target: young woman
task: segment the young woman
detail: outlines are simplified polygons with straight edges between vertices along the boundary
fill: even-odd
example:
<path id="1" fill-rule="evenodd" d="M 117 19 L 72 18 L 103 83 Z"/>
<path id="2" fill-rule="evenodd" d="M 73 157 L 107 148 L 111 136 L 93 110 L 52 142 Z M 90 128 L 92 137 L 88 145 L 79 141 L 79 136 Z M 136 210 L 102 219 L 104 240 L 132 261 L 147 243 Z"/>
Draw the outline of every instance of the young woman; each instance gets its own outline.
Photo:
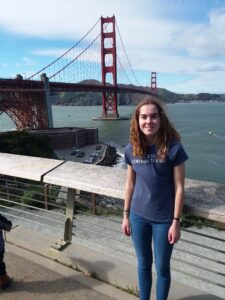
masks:
<path id="1" fill-rule="evenodd" d="M 140 296 L 140 300 L 149 300 L 151 291 L 152 279 L 152 263 L 153 259 L 152 248 L 152 240 L 153 240 L 155 264 L 157 275 L 156 292 L 157 300 L 166 300 L 168 296 L 170 285 L 170 262 L 173 246 L 180 238 L 180 219 L 183 206 L 184 188 L 185 161 L 188 157 L 180 142 L 180 136 L 170 122 L 161 103 L 155 98 L 148 96 L 138 105 L 134 113 L 131 121 L 130 136 L 130 142 L 125 149 L 125 161 L 128 166 L 127 175 L 127 181 L 125 189 L 125 195 L 124 214 L 122 226 L 122 230 L 125 235 L 132 236 L 138 262 L 138 276 Z"/>

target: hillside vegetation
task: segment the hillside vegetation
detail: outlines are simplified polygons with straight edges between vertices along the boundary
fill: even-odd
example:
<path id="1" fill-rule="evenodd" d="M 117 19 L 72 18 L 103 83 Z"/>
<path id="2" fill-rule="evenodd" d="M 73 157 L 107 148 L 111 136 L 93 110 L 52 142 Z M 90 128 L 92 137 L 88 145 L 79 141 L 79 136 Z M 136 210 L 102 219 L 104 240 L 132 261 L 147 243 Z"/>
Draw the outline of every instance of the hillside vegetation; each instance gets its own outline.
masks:
<path id="1" fill-rule="evenodd" d="M 50 140 L 48 136 L 44 134 L 33 134 L 24 130 L 22 131 L 12 131 L 1 133 L 0 144 L 0 152 L 14 154 L 31 156 L 47 158 L 56 158 L 56 156 L 53 149 L 52 149 Z"/>
<path id="2" fill-rule="evenodd" d="M 63 92 L 56 95 L 52 97 L 52 105 L 64 105 L 85 106 L 98 105 L 102 105 L 102 92 L 71 92 L 67 93 Z M 197 101 L 225 101 L 225 94 L 211 94 L 207 93 L 191 94 L 182 94 L 174 93 L 162 88 L 158 88 L 157 93 L 160 99 L 168 103 L 186 102 Z M 141 100 L 145 97 L 145 95 L 136 93 L 124 92 L 118 94 L 118 105 L 135 105 Z M 93 80 L 87 80 L 80 83 L 96 84 L 97 81 Z M 148 87 L 140 87 L 148 91 L 151 89 Z M 133 86 L 137 88 L 137 86 Z"/>

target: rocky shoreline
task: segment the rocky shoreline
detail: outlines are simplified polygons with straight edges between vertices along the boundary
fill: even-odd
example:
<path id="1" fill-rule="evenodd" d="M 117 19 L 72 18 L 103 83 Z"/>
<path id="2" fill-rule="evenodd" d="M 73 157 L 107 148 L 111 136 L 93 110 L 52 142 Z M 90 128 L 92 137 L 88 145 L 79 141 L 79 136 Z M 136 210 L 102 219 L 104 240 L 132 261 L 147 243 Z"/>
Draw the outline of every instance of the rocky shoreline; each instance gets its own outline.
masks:
<path id="1" fill-rule="evenodd" d="M 106 166 L 111 166 L 115 164 L 116 163 L 118 154 L 117 153 L 116 148 L 110 145 L 106 144 L 105 147 L 104 156 L 103 154 L 103 159 L 96 163 L 97 165 Z"/>

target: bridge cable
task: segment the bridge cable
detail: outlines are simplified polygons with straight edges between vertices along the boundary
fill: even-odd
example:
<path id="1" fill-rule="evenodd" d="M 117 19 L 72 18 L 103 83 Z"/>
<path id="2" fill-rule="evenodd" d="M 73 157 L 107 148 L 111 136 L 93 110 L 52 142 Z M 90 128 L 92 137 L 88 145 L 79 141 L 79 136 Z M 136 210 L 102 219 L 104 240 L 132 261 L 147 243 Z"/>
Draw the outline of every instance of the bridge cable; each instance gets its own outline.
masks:
<path id="1" fill-rule="evenodd" d="M 101 33 L 99 33 L 97 37 L 78 55 L 66 65 L 61 69 L 55 73 L 50 77 L 48 78 L 51 79 L 62 71 L 64 70 L 76 60 L 88 49 L 94 44 L 96 40 L 100 37 Z M 108 25 L 108 23 L 105 27 L 106 31 L 108 26 Z M 97 24 L 96 22 L 95 26 Z M 93 30 L 93 27 L 92 28 Z"/>
<path id="2" fill-rule="evenodd" d="M 74 48 L 90 33 L 100 20 L 100 17 L 97 21 L 85 35 L 75 44 L 69 49 L 56 59 L 52 62 L 50 63 L 46 66 L 31 76 L 26 79 L 29 80 L 52 65 L 56 62 L 63 57 Z"/>
<path id="3" fill-rule="evenodd" d="M 121 68 L 123 71 L 128 81 L 129 84 L 129 81 L 132 85 L 132 83 L 126 72 L 123 67 L 121 62 L 118 56 L 119 55 L 116 55 L 119 63 L 121 67 Z"/>
<path id="4" fill-rule="evenodd" d="M 139 86 L 141 86 L 141 85 L 138 80 L 134 72 L 130 62 L 129 58 L 125 49 L 125 47 L 121 36 L 117 22 L 116 23 L 116 27 L 118 31 L 122 45 L 126 56 L 132 72 L 135 79 Z"/>
<path id="5" fill-rule="evenodd" d="M 90 45 L 91 47 L 93 43 L 98 39 L 101 34 L 101 33 L 85 48 L 85 49 L 71 61 L 61 69 L 54 74 L 50 77 L 48 78 L 50 79 L 57 75 L 58 74 L 62 71 L 67 67 L 70 65 L 78 58 L 89 48 L 90 48 Z"/>
<path id="6" fill-rule="evenodd" d="M 116 53 L 116 57 L 121 67 L 121 68 L 123 71 L 127 79 L 128 83 L 131 83 L 132 85 L 132 82 L 126 72 L 118 55 Z M 108 33 L 107 27 L 109 25 L 107 23 L 107 26 L 106 25 L 104 29 L 106 29 L 107 33 Z M 113 46 L 112 41 L 111 42 L 111 46 Z"/>

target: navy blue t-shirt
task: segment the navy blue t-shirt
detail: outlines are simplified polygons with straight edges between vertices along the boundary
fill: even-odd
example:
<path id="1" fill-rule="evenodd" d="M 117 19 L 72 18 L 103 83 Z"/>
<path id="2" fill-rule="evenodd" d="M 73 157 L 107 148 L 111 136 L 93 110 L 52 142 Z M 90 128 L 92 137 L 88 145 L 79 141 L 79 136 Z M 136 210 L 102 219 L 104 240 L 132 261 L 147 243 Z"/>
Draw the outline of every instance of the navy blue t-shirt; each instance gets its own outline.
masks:
<path id="1" fill-rule="evenodd" d="M 171 142 L 169 148 L 168 153 L 165 158 L 165 160 L 161 160 L 157 159 L 156 145 L 149 146 L 149 150 L 146 156 L 142 159 L 139 157 L 134 157 L 132 154 L 132 145 L 128 144 L 125 149 L 125 163 L 131 165 L 136 174 L 136 178 L 134 191 L 132 196 L 131 209 L 137 214 L 149 220 L 157 222 L 167 222 L 173 220 L 174 209 L 175 189 L 174 185 L 173 168 L 188 159 L 188 157 L 183 147 L 180 142 Z"/>

